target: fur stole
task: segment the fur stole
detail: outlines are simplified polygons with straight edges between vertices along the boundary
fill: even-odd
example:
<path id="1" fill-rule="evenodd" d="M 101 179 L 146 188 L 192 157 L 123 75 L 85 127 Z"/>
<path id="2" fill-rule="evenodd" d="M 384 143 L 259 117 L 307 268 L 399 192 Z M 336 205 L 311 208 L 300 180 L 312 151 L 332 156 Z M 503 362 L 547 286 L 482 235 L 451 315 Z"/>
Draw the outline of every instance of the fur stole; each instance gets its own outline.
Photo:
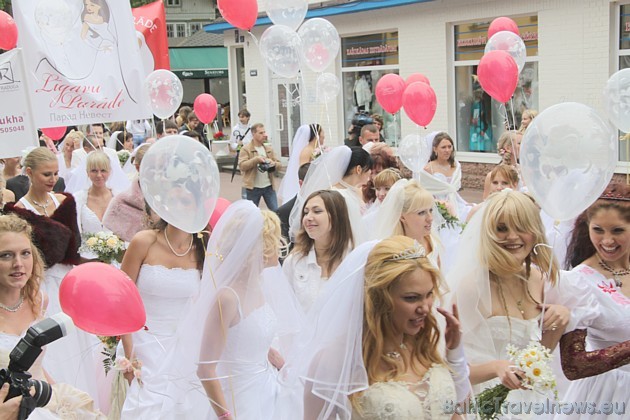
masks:
<path id="1" fill-rule="evenodd" d="M 145 200 L 137 178 L 132 183 L 130 188 L 113 197 L 103 217 L 103 225 L 123 240 L 129 242 L 137 232 L 147 228 L 146 223 Z"/>
<path id="2" fill-rule="evenodd" d="M 67 193 L 61 193 L 67 197 L 50 217 L 35 214 L 29 210 L 22 208 L 15 207 L 15 203 L 7 203 L 4 208 L 4 213 L 12 213 L 17 215 L 32 224 L 34 241 L 44 258 L 47 268 L 59 263 L 70 264 L 76 265 L 80 263 L 78 249 L 81 243 L 77 221 L 76 204 L 72 195 Z"/>

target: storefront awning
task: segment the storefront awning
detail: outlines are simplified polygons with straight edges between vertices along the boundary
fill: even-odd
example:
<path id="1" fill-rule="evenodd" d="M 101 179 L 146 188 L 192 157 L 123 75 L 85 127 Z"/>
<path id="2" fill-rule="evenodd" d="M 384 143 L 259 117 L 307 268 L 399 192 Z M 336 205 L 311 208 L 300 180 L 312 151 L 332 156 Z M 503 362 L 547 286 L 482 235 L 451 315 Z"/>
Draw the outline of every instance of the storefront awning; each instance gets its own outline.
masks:
<path id="1" fill-rule="evenodd" d="M 370 1 L 359 1 L 326 7 L 319 8 L 308 10 L 306 15 L 306 19 L 319 17 L 323 17 L 374 10 L 392 7 L 408 5 L 412 4 L 429 2 L 434 0 L 372 0 Z M 234 26 L 227 22 L 218 22 L 212 24 L 204 25 L 204 31 L 212 33 L 221 33 L 226 30 L 235 29 Z M 268 25 L 272 24 L 271 20 L 266 15 L 257 19 L 255 26 Z"/>
<path id="2" fill-rule="evenodd" d="M 171 71 L 180 78 L 196 79 L 205 78 L 213 78 L 228 77 L 228 61 L 227 48 L 223 47 L 183 47 L 179 48 L 169 48 L 169 52 Z"/>

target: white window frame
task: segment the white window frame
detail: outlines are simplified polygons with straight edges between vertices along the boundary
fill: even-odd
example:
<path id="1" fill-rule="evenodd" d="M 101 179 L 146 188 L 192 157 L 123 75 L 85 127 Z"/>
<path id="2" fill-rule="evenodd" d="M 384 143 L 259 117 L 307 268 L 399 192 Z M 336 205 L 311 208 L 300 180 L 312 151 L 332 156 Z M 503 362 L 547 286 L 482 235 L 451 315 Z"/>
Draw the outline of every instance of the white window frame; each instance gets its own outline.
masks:
<path id="1" fill-rule="evenodd" d="M 181 7 L 181 0 L 165 0 L 164 2 L 166 7 Z"/>
<path id="2" fill-rule="evenodd" d="M 188 36 L 188 28 L 186 24 L 187 23 L 175 23 L 175 28 L 174 35 L 175 33 L 175 38 L 183 38 Z M 179 29 L 182 29 L 183 27 L 183 33 L 180 37 L 179 33 Z"/>
<path id="3" fill-rule="evenodd" d="M 167 23 L 166 26 L 167 38 L 174 38 L 175 36 L 175 27 L 173 23 Z M 169 29 L 170 27 L 170 32 L 172 35 L 173 36 L 169 36 Z"/>
<path id="4" fill-rule="evenodd" d="M 456 80 L 455 82 L 456 67 L 464 67 L 478 65 L 480 60 L 469 60 L 455 61 L 455 27 L 464 24 L 478 22 L 483 19 L 479 18 L 473 20 L 450 23 L 450 38 L 448 41 L 449 65 L 448 83 L 449 113 L 449 132 L 455 140 L 455 148 L 457 152 L 457 159 L 462 162 L 475 163 L 492 163 L 496 164 L 500 159 L 498 153 L 461 151 L 457 150 L 458 146 L 457 119 L 458 119 L 457 110 L 458 101 L 456 97 Z M 540 64 L 539 55 L 531 56 L 527 56 L 525 62 L 535 62 Z"/>
<path id="5" fill-rule="evenodd" d="M 611 66 L 610 76 L 621 69 L 619 67 L 620 57 L 625 56 L 630 56 L 630 48 L 626 49 L 620 49 L 621 11 L 621 7 L 630 4 L 630 1 L 625 1 L 615 4 L 614 13 L 612 21 L 611 41 L 613 44 L 613 48 L 614 54 L 612 58 L 614 61 Z M 618 160 L 615 171 L 617 173 L 622 173 L 627 174 L 630 169 L 630 156 L 628 156 L 629 161 Z M 625 142 L 619 141 L 619 148 L 624 147 Z"/>
<path id="6" fill-rule="evenodd" d="M 193 22 L 189 23 L 189 34 L 192 35 L 202 29 L 203 25 L 202 23 L 198 22 Z"/>

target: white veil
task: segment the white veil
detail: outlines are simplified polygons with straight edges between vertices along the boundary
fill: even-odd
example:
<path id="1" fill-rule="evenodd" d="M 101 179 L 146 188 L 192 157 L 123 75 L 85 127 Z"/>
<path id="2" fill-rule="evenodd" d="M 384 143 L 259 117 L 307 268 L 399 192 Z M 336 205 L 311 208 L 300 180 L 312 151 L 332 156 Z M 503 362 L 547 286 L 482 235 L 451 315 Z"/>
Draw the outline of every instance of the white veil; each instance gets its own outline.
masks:
<path id="1" fill-rule="evenodd" d="M 106 185 L 111 189 L 114 195 L 126 190 L 130 187 L 131 182 L 122 169 L 118 160 L 106 153 L 110 161 L 110 165 L 111 169 L 109 178 Z M 80 191 L 87 190 L 91 185 L 87 172 L 87 158 L 84 158 L 76 168 L 72 170 L 69 182 L 66 185 L 65 191 L 74 194 Z"/>
<path id="2" fill-rule="evenodd" d="M 349 164 L 352 152 L 350 148 L 346 146 L 338 146 L 329 151 L 324 153 L 317 159 L 312 162 L 304 181 L 297 195 L 297 198 L 289 217 L 289 224 L 290 228 L 289 232 L 291 240 L 294 240 L 301 226 L 301 219 L 302 209 L 308 196 L 316 191 L 329 189 L 342 180 Z"/>
<path id="3" fill-rule="evenodd" d="M 325 285 L 309 313 L 302 332 L 297 338 L 293 349 L 280 373 L 281 383 L 286 387 L 293 390 L 300 400 L 304 395 L 303 406 L 304 418 L 326 419 L 330 418 L 351 419 L 352 409 L 348 396 L 368 388 L 369 383 L 362 356 L 362 343 L 364 308 L 364 269 L 368 256 L 377 241 L 363 243 L 347 256 Z M 297 412 L 292 418 L 301 418 Z"/>
<path id="4" fill-rule="evenodd" d="M 252 337 L 236 334 L 232 329 L 250 314 L 268 303 L 278 319 L 276 332 L 280 340 L 297 332 L 302 320 L 288 283 L 282 276 L 282 271 L 278 267 L 265 269 L 263 257 L 263 217 L 261 211 L 251 201 L 240 200 L 231 204 L 219 220 L 213 231 L 208 244 L 201 283 L 200 294 L 178 328 L 178 342 L 170 359 L 169 385 L 168 398 L 165 404 L 184 404 L 185 396 L 206 401 L 202 404 L 210 408 L 209 399 L 202 386 L 203 381 L 220 380 L 227 401 L 238 391 L 232 388 L 240 379 L 253 377 L 266 371 L 267 359 L 258 360 L 241 357 L 235 362 L 236 353 L 246 357 L 248 349 L 257 344 Z M 234 413 L 233 407 L 225 408 Z"/>
<path id="5" fill-rule="evenodd" d="M 107 141 L 106 146 L 114 150 L 116 150 L 116 144 L 119 143 L 122 145 L 125 145 L 119 140 L 118 135 L 122 132 L 120 131 L 116 131 L 112 133 Z"/>
<path id="6" fill-rule="evenodd" d="M 278 191 L 278 197 L 282 203 L 286 202 L 292 199 L 299 191 L 298 173 L 301 151 L 308 145 L 310 138 L 312 126 L 307 124 L 299 127 L 295 135 L 293 140 L 291 153 L 285 173 Z"/>

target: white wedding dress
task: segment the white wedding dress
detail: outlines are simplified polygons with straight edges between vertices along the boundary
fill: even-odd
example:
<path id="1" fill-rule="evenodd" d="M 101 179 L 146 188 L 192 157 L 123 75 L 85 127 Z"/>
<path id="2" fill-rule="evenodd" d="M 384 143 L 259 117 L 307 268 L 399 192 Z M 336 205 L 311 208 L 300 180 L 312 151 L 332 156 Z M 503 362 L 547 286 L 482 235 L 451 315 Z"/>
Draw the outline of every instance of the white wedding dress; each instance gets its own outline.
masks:
<path id="1" fill-rule="evenodd" d="M 79 230 L 82 235 L 87 234 L 92 234 L 100 232 L 111 232 L 111 230 L 105 227 L 97 216 L 87 205 L 88 191 L 86 190 L 81 190 L 74 195 L 77 207 L 77 217 Z M 99 257 L 95 254 L 88 251 L 81 251 L 80 255 L 87 259 L 93 259 Z"/>
<path id="2" fill-rule="evenodd" d="M 434 364 L 419 382 L 413 383 L 399 381 L 379 382 L 372 384 L 358 399 L 359 410 L 354 409 L 352 419 L 361 420 L 414 420 L 447 419 L 452 418 L 452 413 L 446 413 L 444 409 L 450 403 L 456 400 L 454 383 L 450 371 L 443 365 Z"/>
<path id="3" fill-rule="evenodd" d="M 580 274 L 575 277 L 568 277 L 569 281 L 575 282 L 579 285 L 587 285 L 590 293 L 597 301 L 597 315 L 589 319 L 582 319 L 578 328 L 587 328 L 586 351 L 592 351 L 601 349 L 630 340 L 630 299 L 621 293 L 615 285 L 614 281 L 606 278 L 589 266 L 582 264 L 573 269 L 572 273 Z M 630 365 L 626 365 L 620 367 L 598 375 L 572 381 L 564 399 L 567 402 L 588 402 L 601 404 L 596 409 L 601 409 L 603 403 L 611 403 L 613 410 L 619 410 L 625 403 L 625 412 L 630 409 Z M 609 417 L 603 413 L 585 412 L 579 416 L 575 413 L 573 418 L 604 419 Z M 611 413 L 614 417 L 621 412 L 614 411 Z M 567 417 L 558 414 L 558 418 Z"/>
<path id="4" fill-rule="evenodd" d="M 221 384 L 228 408 L 233 413 L 233 417 L 242 420 L 254 420 L 275 419 L 274 414 L 278 385 L 276 381 L 277 371 L 268 361 L 268 352 L 277 330 L 278 320 L 270 305 L 266 303 L 244 315 L 239 299 L 238 306 L 239 322 L 228 329 L 226 344 L 217 367 L 217 374 L 222 377 Z M 213 411 L 208 418 L 215 418 Z"/>
<path id="5" fill-rule="evenodd" d="M 171 419 L 176 417 L 173 413 L 164 411 L 162 407 L 164 403 L 171 404 L 167 391 L 168 381 L 166 373 L 168 356 L 176 341 L 176 331 L 192 300 L 199 293 L 200 279 L 200 272 L 196 269 L 167 268 L 163 266 L 143 264 L 137 277 L 137 285 L 146 310 L 146 328 L 132 334 L 134 355 L 142 362 L 142 388 L 135 379 L 129 388 L 120 418 L 137 420 L 146 419 Z M 191 382 L 197 379 L 191 377 Z"/>

